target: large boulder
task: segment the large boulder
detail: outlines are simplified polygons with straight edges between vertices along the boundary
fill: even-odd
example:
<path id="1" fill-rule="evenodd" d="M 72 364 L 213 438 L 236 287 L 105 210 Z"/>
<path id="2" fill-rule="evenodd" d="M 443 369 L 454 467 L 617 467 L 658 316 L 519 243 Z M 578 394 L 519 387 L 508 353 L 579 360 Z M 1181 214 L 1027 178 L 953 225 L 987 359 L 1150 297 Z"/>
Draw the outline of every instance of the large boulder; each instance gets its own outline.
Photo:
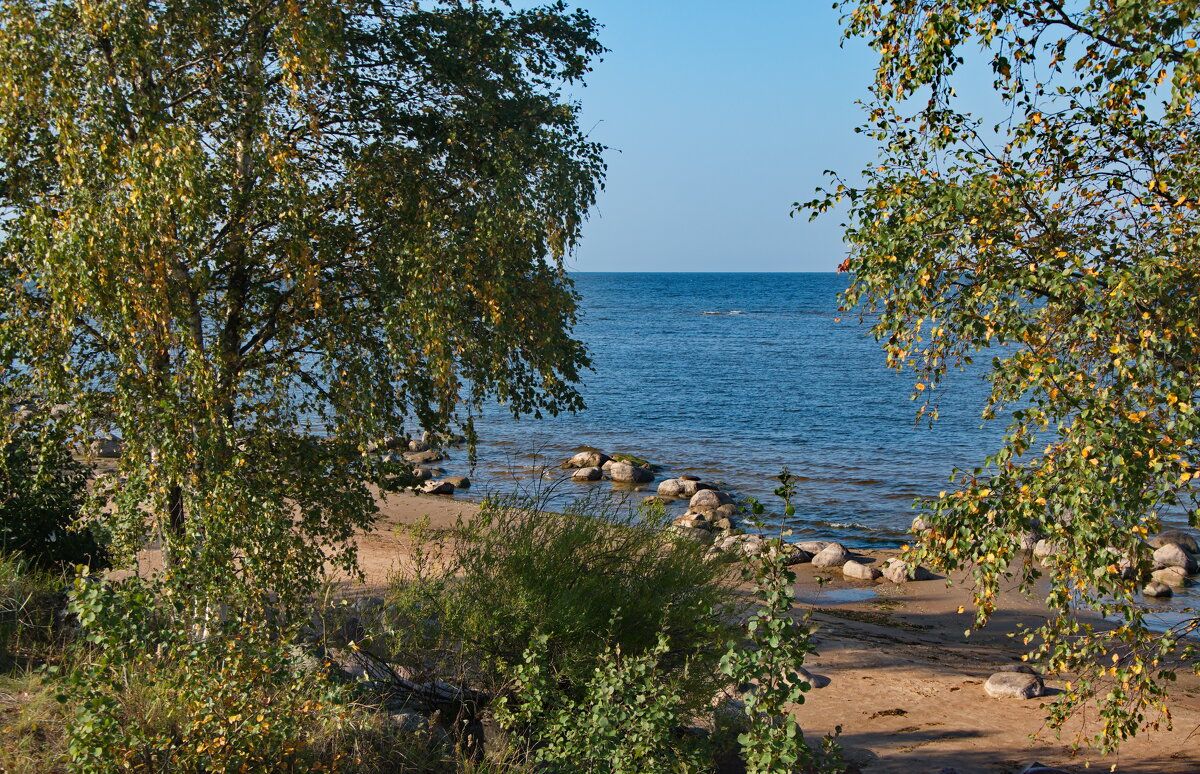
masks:
<path id="1" fill-rule="evenodd" d="M 121 439 L 114 436 L 107 436 L 94 438 L 89 445 L 89 449 L 91 456 L 103 459 L 112 459 L 119 458 L 123 452 L 124 448 L 124 443 Z"/>
<path id="2" fill-rule="evenodd" d="M 416 453 L 419 452 L 428 451 L 431 447 L 427 441 L 416 439 L 408 441 L 407 447 L 407 451 Z"/>
<path id="3" fill-rule="evenodd" d="M 1195 538 L 1191 535 L 1182 531 L 1172 530 L 1161 533 L 1148 541 L 1151 546 L 1155 548 L 1159 548 L 1170 543 L 1178 544 L 1190 553 L 1195 554 L 1200 553 L 1200 549 Z"/>
<path id="4" fill-rule="evenodd" d="M 841 566 L 851 559 L 851 555 L 847 549 L 839 543 L 831 543 L 812 557 L 812 564 L 816 567 L 830 567 Z"/>
<path id="5" fill-rule="evenodd" d="M 405 452 L 403 455 L 405 459 L 414 464 L 419 465 L 426 465 L 430 463 L 440 461 L 447 458 L 445 454 L 437 450 L 427 449 L 427 450 L 416 452 Z"/>
<path id="6" fill-rule="evenodd" d="M 871 566 L 852 560 L 848 560 L 842 565 L 842 569 L 844 577 L 867 581 L 874 581 L 881 577 L 882 573 L 877 569 Z"/>
<path id="7" fill-rule="evenodd" d="M 470 488 L 471 483 L 468 477 L 464 476 L 451 476 L 444 479 L 445 482 L 449 483 L 457 489 L 465 489 Z"/>
<path id="8" fill-rule="evenodd" d="M 449 481 L 427 481 L 422 485 L 421 490 L 424 494 L 447 495 L 454 494 L 455 488 Z"/>
<path id="9" fill-rule="evenodd" d="M 882 576 L 893 583 L 903 583 L 910 580 L 923 581 L 933 579 L 933 575 L 925 567 L 918 565 L 914 568 L 907 562 L 897 557 L 887 559 L 882 569 Z"/>
<path id="10" fill-rule="evenodd" d="M 697 492 L 692 496 L 689 502 L 689 510 L 700 512 L 707 511 L 714 511 L 724 505 L 733 505 L 733 499 L 727 493 L 712 489 L 705 489 Z M 734 511 L 736 514 L 736 506 Z"/>
<path id="11" fill-rule="evenodd" d="M 571 478 L 576 481 L 596 481 L 602 478 L 602 472 L 601 468 L 594 466 L 589 467 L 584 467 L 576 469 L 572 473 Z"/>
<path id="12" fill-rule="evenodd" d="M 1156 565 L 1162 567 L 1182 567 L 1186 573 L 1191 574 L 1196 571 L 1196 562 L 1184 547 L 1177 543 L 1166 543 L 1153 551 L 1153 558 Z"/>
<path id="13" fill-rule="evenodd" d="M 654 477 L 652 473 L 647 469 L 631 465 L 627 463 L 619 462 L 608 467 L 608 471 L 609 475 L 614 482 L 621 483 L 646 483 L 652 481 Z"/>
<path id="14" fill-rule="evenodd" d="M 1040 676 L 1023 672 L 1013 672 L 1005 671 L 992 674 L 983 686 L 987 695 L 994 698 L 1006 698 L 1029 699 L 1042 696 L 1044 692 L 1044 684 Z"/>
<path id="15" fill-rule="evenodd" d="M 610 459 L 607 455 L 597 451 L 581 451 L 563 463 L 563 468 L 577 468 L 600 467 L 604 466 Z"/>
<path id="16" fill-rule="evenodd" d="M 711 544 L 714 538 L 711 531 L 702 528 L 678 525 L 674 525 L 669 528 L 671 532 L 682 538 L 694 541 L 703 544 Z"/>
<path id="17" fill-rule="evenodd" d="M 747 556 L 755 556 L 763 552 L 764 544 L 763 539 L 756 535 L 738 535 L 734 545 L 736 550 Z"/>
<path id="18" fill-rule="evenodd" d="M 684 498 L 690 498 L 696 494 L 700 489 L 704 488 L 699 482 L 680 478 L 665 479 L 659 484 L 657 492 L 659 496 L 665 497 Z"/>
<path id="19" fill-rule="evenodd" d="M 1158 581 L 1151 581 L 1144 587 L 1142 592 L 1144 597 L 1155 598 L 1165 598 L 1173 596 L 1173 589 L 1168 585 Z"/>
<path id="20" fill-rule="evenodd" d="M 789 566 L 811 562 L 812 558 L 812 554 L 795 545 L 787 545 L 783 548 L 784 560 L 784 565 Z"/>
<path id="21" fill-rule="evenodd" d="M 1041 539 L 1035 545 L 1033 549 L 1033 554 L 1035 558 L 1042 559 L 1060 552 L 1059 547 L 1054 543 L 1045 539 Z"/>
<path id="22" fill-rule="evenodd" d="M 1185 586 L 1187 582 L 1187 573 L 1185 569 L 1180 567 L 1170 566 L 1151 572 L 1151 580 L 1172 586 Z"/>
<path id="23" fill-rule="evenodd" d="M 677 517 L 673 523 L 677 526 L 705 529 L 710 532 L 713 528 L 713 524 L 702 515 L 689 512 Z"/>
<path id="24" fill-rule="evenodd" d="M 814 555 L 825 549 L 831 543 L 828 541 L 802 541 L 796 544 L 801 549 L 809 553 Z"/>

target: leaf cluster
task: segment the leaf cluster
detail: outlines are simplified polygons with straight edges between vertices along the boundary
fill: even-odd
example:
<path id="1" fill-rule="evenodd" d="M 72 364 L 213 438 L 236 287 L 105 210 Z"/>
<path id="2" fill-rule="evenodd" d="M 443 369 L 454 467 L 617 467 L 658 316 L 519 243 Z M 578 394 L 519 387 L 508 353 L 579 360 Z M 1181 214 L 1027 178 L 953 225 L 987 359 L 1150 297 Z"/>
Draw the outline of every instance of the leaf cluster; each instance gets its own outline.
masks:
<path id="1" fill-rule="evenodd" d="M 893 368 L 911 370 L 924 416 L 935 420 L 940 390 L 953 370 L 983 357 L 992 388 L 983 418 L 1007 424 L 1001 446 L 975 469 L 957 472 L 952 489 L 924 503 L 932 528 L 916 557 L 947 570 L 970 568 L 981 623 L 993 609 L 1000 585 L 1013 569 L 1027 589 L 1043 574 L 1049 576 L 1052 621 L 1030 637 L 1043 639 L 1038 656 L 1052 669 L 1075 670 L 1102 663 L 1103 680 L 1081 679 L 1056 704 L 1055 723 L 1095 694 L 1104 720 L 1095 741 L 1107 748 L 1163 712 L 1161 685 L 1178 663 L 1177 639 L 1154 632 L 1136 598 L 1152 567 L 1147 539 L 1168 518 L 1198 520 L 1192 477 L 1200 460 L 1195 402 L 1200 381 L 1198 210 L 1200 199 L 1196 3 L 981 0 L 843 3 L 847 35 L 865 38 L 879 57 L 864 129 L 879 145 L 879 159 L 863 171 L 861 185 L 840 181 L 805 206 L 815 215 L 847 204 L 848 257 L 842 268 L 853 275 L 842 303 L 870 323 Z M 969 113 L 956 90 L 968 54 L 992 67 L 994 114 Z M 1059 551 L 1041 568 L 1018 549 L 1027 536 L 1051 540 Z M 1122 622 L 1113 628 L 1076 619 L 1080 606 Z"/>

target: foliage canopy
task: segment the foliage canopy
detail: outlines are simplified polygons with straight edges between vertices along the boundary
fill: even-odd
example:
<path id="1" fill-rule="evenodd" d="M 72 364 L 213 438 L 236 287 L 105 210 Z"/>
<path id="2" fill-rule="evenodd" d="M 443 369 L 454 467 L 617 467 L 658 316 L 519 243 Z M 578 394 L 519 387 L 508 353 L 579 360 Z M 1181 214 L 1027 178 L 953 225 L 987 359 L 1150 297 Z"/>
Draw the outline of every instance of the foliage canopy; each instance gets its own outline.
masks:
<path id="1" fill-rule="evenodd" d="M 324 562 L 353 567 L 347 540 L 374 512 L 371 483 L 387 491 L 404 479 L 373 451 L 383 437 L 469 421 L 470 408 L 494 397 L 522 414 L 579 407 L 573 384 L 588 358 L 570 334 L 576 299 L 562 268 L 601 181 L 601 149 L 579 131 L 576 105 L 563 95 L 600 53 L 593 19 L 560 3 L 519 11 L 502 4 L 304 0 L 300 2 L 5 0 L 0 5 L 0 353 L 5 393 L 60 404 L 59 428 L 83 436 L 117 430 L 127 445 L 117 471 L 97 487 L 93 515 L 102 514 L 124 556 L 158 537 L 193 597 L 243 587 L 286 595 L 307 590 Z"/>
<path id="2" fill-rule="evenodd" d="M 936 417 L 938 389 L 949 369 L 984 351 L 991 357 L 991 395 L 984 417 L 1008 422 L 1002 445 L 977 470 L 958 473 L 954 489 L 927 503 L 932 525 L 920 553 L 944 569 L 972 567 L 981 622 L 992 611 L 999 586 L 1014 559 L 1026 585 L 1043 572 L 1050 577 L 1052 620 L 1038 632 L 1035 654 L 1048 668 L 1077 675 L 1053 709 L 1057 721 L 1094 694 L 1103 715 L 1097 740 L 1105 747 L 1156 719 L 1178 657 L 1191 657 L 1179 638 L 1196 620 L 1164 634 L 1153 631 L 1136 598 L 1153 565 L 1146 541 L 1170 514 L 1198 519 L 1192 482 L 1200 457 L 1196 396 L 1200 381 L 1200 264 L 1198 250 L 1200 37 L 1196 2 L 1059 2 L 1055 0 L 846 0 L 846 35 L 865 38 L 879 56 L 864 129 L 879 143 L 880 158 L 854 185 L 840 181 L 807 206 L 816 213 L 849 201 L 848 258 L 843 267 L 854 275 L 844 302 L 870 320 L 893 368 L 912 368 L 928 416 Z M 978 82 L 962 73 L 972 55 L 991 66 L 998 120 L 967 110 L 954 85 Z M 1041 569 L 1017 551 L 1024 533 L 1042 535 L 1060 548 Z M 1106 628 L 1072 610 L 1080 604 L 1123 623 Z M 983 103 L 977 88 L 969 97 L 973 107 Z"/>

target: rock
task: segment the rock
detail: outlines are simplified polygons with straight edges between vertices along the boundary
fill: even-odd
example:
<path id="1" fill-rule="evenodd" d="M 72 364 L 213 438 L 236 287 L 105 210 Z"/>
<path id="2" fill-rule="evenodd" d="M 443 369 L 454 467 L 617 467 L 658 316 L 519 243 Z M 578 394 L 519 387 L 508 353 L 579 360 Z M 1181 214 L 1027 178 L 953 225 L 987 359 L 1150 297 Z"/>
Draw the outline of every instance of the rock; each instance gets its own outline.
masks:
<path id="1" fill-rule="evenodd" d="M 903 583 L 910 580 L 919 581 L 932 580 L 934 576 L 925 568 L 919 565 L 910 573 L 911 566 L 904 560 L 894 557 L 885 562 L 882 571 L 882 576 L 893 583 Z"/>
<path id="2" fill-rule="evenodd" d="M 734 528 L 734 522 L 728 517 L 718 517 L 713 523 L 714 529 L 725 530 L 730 530 Z"/>
<path id="3" fill-rule="evenodd" d="M 670 531 L 682 538 L 693 540 L 702 544 L 713 543 L 713 538 L 712 534 L 709 530 L 697 527 L 687 526 L 683 526 L 676 524 L 669 528 Z"/>
<path id="4" fill-rule="evenodd" d="M 678 478 L 682 480 L 695 482 L 699 482 L 700 478 L 696 476 L 688 474 L 684 474 L 678 477 Z"/>
<path id="5" fill-rule="evenodd" d="M 1196 562 L 1188 552 L 1179 543 L 1166 543 L 1153 551 L 1153 558 L 1156 564 L 1165 567 L 1177 567 L 1182 568 L 1189 574 L 1196 572 Z"/>
<path id="6" fill-rule="evenodd" d="M 831 543 L 812 557 L 812 564 L 817 567 L 830 567 L 841 566 L 850 560 L 850 554 L 848 550 L 839 543 Z"/>
<path id="7" fill-rule="evenodd" d="M 1019 771 L 1018 774 L 1073 774 L 1066 769 L 1044 765 L 1035 761 Z"/>
<path id="8" fill-rule="evenodd" d="M 650 471 L 644 468 L 634 466 L 627 463 L 619 462 L 612 465 L 608 468 L 608 473 L 613 481 L 619 483 L 646 483 L 652 481 L 654 477 Z"/>
<path id="9" fill-rule="evenodd" d="M 407 451 L 415 453 L 427 451 L 430 449 L 430 444 L 423 440 L 412 439 L 407 443 Z"/>
<path id="10" fill-rule="evenodd" d="M 1018 547 L 1018 550 L 1030 552 L 1034 550 L 1039 538 L 1034 532 L 1026 532 L 1021 535 Z"/>
<path id="11" fill-rule="evenodd" d="M 671 478 L 661 481 L 657 488 L 657 494 L 661 497 L 680 497 L 682 480 L 675 478 Z"/>
<path id="12" fill-rule="evenodd" d="M 399 436 L 389 436 L 380 441 L 367 443 L 366 451 L 370 453 L 375 453 L 383 451 L 391 451 L 403 448 L 407 448 L 407 441 Z"/>
<path id="13" fill-rule="evenodd" d="M 807 552 L 814 555 L 819 553 L 827 547 L 831 543 L 828 541 L 803 541 L 796 544 L 798 547 Z"/>
<path id="14" fill-rule="evenodd" d="M 794 545 L 789 545 L 784 548 L 784 565 L 789 566 L 811 562 L 812 558 L 812 554 Z"/>
<path id="15" fill-rule="evenodd" d="M 740 509 L 733 503 L 727 503 L 707 512 L 712 518 L 723 518 L 721 517 L 733 518 L 741 513 Z"/>
<path id="16" fill-rule="evenodd" d="M 755 556 L 761 553 L 764 547 L 762 539 L 756 535 L 743 535 L 739 536 L 736 545 L 737 549 L 745 556 Z"/>
<path id="17" fill-rule="evenodd" d="M 713 526 L 703 515 L 691 513 L 685 513 L 674 520 L 674 525 L 691 528 L 699 528 L 708 531 L 712 530 Z"/>
<path id="18" fill-rule="evenodd" d="M 996 671 L 999 673 L 1019 673 L 1032 675 L 1042 677 L 1031 665 L 1024 663 L 1014 663 L 1012 664 L 1005 664 L 998 667 Z"/>
<path id="19" fill-rule="evenodd" d="M 418 466 L 413 471 L 413 475 L 417 481 L 426 481 L 432 478 L 434 474 L 433 470 L 431 468 L 423 466 Z"/>
<path id="20" fill-rule="evenodd" d="M 913 519 L 911 526 L 911 532 L 917 534 L 929 531 L 932 525 L 924 516 L 918 516 Z"/>
<path id="21" fill-rule="evenodd" d="M 455 490 L 454 486 L 449 482 L 444 480 L 442 481 L 428 481 L 423 484 L 421 491 L 426 494 L 447 495 L 453 494 Z"/>
<path id="22" fill-rule="evenodd" d="M 882 573 L 877 569 L 871 566 L 863 564 L 853 560 L 847 560 L 842 566 L 843 573 L 844 577 L 867 581 L 873 581 L 881 577 Z"/>
<path id="23" fill-rule="evenodd" d="M 601 468 L 594 466 L 589 467 L 582 467 L 577 469 L 572 473 L 571 478 L 576 481 L 596 481 L 601 479 L 603 474 Z"/>
<path id="24" fill-rule="evenodd" d="M 642 503 L 645 506 L 649 506 L 660 505 L 665 506 L 670 503 L 667 499 L 654 495 L 650 495 L 643 498 Z"/>
<path id="25" fill-rule="evenodd" d="M 1161 533 L 1148 541 L 1150 546 L 1158 548 L 1171 543 L 1177 544 L 1190 553 L 1195 554 L 1200 553 L 1200 547 L 1198 547 L 1196 539 L 1191 535 L 1181 531 L 1174 530 Z"/>
<path id="26" fill-rule="evenodd" d="M 1182 568 L 1173 566 L 1153 571 L 1150 578 L 1154 581 L 1172 586 L 1184 586 L 1187 582 L 1187 572 Z"/>
<path id="27" fill-rule="evenodd" d="M 1142 592 L 1144 597 L 1157 598 L 1164 598 L 1173 596 L 1173 589 L 1168 585 L 1158 581 L 1150 581 L 1144 588 Z"/>
<path id="28" fill-rule="evenodd" d="M 563 463 L 563 468 L 578 468 L 601 467 L 611 460 L 607 455 L 596 451 L 581 451 Z"/>
<path id="29" fill-rule="evenodd" d="M 1041 696 L 1044 692 L 1044 684 L 1041 678 L 1036 675 L 1020 672 L 998 672 L 990 676 L 983 687 L 987 695 L 994 698 L 1006 698 L 1029 699 Z"/>
<path id="30" fill-rule="evenodd" d="M 679 478 L 667 479 L 660 483 L 658 487 L 658 495 L 664 497 L 685 498 L 689 498 L 696 494 L 702 487 L 698 482 Z"/>
<path id="31" fill-rule="evenodd" d="M 1034 557 L 1040 559 L 1047 557 L 1053 554 L 1059 553 L 1059 549 L 1057 545 L 1050 541 L 1045 539 L 1040 539 L 1035 545 L 1033 549 Z"/>
<path id="32" fill-rule="evenodd" d="M 124 443 L 121 439 L 114 436 L 107 436 L 94 438 L 89 445 L 89 450 L 92 456 L 104 459 L 112 459 L 119 458 L 123 452 L 124 447 Z"/>
<path id="33" fill-rule="evenodd" d="M 443 453 L 437 450 L 430 449 L 425 451 L 415 452 L 405 452 L 403 455 L 405 459 L 417 465 L 424 465 L 432 462 L 436 462 L 447 458 Z"/>
<path id="34" fill-rule="evenodd" d="M 831 683 L 831 679 L 826 676 L 813 673 L 802 667 L 800 667 L 795 670 L 798 676 L 804 681 L 809 683 L 814 689 L 818 689 L 826 687 Z"/>
<path id="35" fill-rule="evenodd" d="M 724 505 L 733 505 L 733 499 L 726 493 L 711 489 L 705 489 L 697 492 L 692 496 L 689 502 L 689 510 L 696 511 L 712 511 Z"/>
<path id="36" fill-rule="evenodd" d="M 444 479 L 444 480 L 452 485 L 457 489 L 465 489 L 470 487 L 471 483 L 468 477 L 464 476 L 452 476 Z"/>

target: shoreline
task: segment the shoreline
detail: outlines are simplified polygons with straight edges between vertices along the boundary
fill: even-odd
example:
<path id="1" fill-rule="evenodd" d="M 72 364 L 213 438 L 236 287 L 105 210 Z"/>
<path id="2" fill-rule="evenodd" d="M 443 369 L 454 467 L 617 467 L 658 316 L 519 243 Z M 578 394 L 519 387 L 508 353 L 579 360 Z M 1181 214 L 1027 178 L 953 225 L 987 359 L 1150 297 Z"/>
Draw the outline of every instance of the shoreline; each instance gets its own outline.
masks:
<path id="1" fill-rule="evenodd" d="M 1142 773 L 1183 774 L 1200 770 L 1200 678 L 1183 673 L 1172 687 L 1173 730 L 1146 731 L 1124 744 L 1119 755 L 1104 759 L 1088 750 L 1073 756 L 1070 743 L 1077 731 L 1091 727 L 1087 717 L 1077 717 L 1058 739 L 1044 727 L 1044 704 L 1054 696 L 1027 700 L 990 698 L 983 692 L 983 682 L 1000 667 L 1020 662 L 1020 640 L 1007 636 L 1019 626 L 1045 620 L 1044 606 L 1006 587 L 996 613 L 986 628 L 963 635 L 971 625 L 970 588 L 963 576 L 897 584 L 846 579 L 835 568 L 818 568 L 806 563 L 791 567 L 796 574 L 797 612 L 811 612 L 816 650 L 805 662 L 806 669 L 831 680 L 825 687 L 814 689 L 794 712 L 809 737 L 818 737 L 841 726 L 845 759 L 867 773 L 896 774 L 955 768 L 962 774 L 1014 773 L 1034 761 L 1082 772 L 1088 760 L 1092 769 Z M 365 582 L 347 583 L 340 590 L 348 596 L 370 593 L 385 585 L 390 571 L 405 558 L 409 542 L 396 528 L 410 526 L 427 516 L 430 528 L 447 529 L 460 517 L 470 519 L 478 504 L 453 498 L 406 493 L 383 500 L 376 529 L 357 539 Z M 876 567 L 899 552 L 886 550 L 855 550 Z M 1063 677 L 1050 675 L 1045 680 L 1050 695 L 1063 684 Z M 1028 737 L 1041 731 L 1043 735 L 1031 747 Z M 829 582 L 819 584 L 816 576 L 829 576 Z"/>
<path id="2" fill-rule="evenodd" d="M 1075 754 L 1071 743 L 1078 732 L 1095 733 L 1094 718 L 1080 714 L 1056 737 L 1044 726 L 1045 705 L 1068 677 L 1046 674 L 1047 696 L 1028 700 L 991 698 L 984 693 L 983 682 L 1002 667 L 1020 663 L 1020 641 L 1010 635 L 1019 627 L 1046 621 L 1044 605 L 1017 592 L 1013 581 L 1002 591 L 996 612 L 986 628 L 965 634 L 974 620 L 967 574 L 895 584 L 882 579 L 867 581 L 844 577 L 839 567 L 818 568 L 807 562 L 794 565 L 797 614 L 810 613 L 816 649 L 804 666 L 830 683 L 807 694 L 807 702 L 792 709 L 805 733 L 814 739 L 840 728 L 845 761 L 870 774 L 906 774 L 950 767 L 962 774 L 1016 773 L 1034 761 L 1082 772 L 1089 763 L 1091 769 L 1148 774 L 1188 774 L 1200 770 L 1200 678 L 1183 671 L 1171 688 L 1170 708 L 1174 729 L 1143 732 L 1123 745 L 1119 755 L 1103 758 L 1087 749 Z M 373 529 L 355 537 L 363 579 L 330 577 L 335 598 L 378 595 L 409 555 L 413 544 L 403 530 L 423 521 L 433 530 L 449 530 L 459 518 L 470 520 L 480 504 L 455 497 L 404 492 L 379 499 L 380 512 Z M 850 549 L 866 565 L 877 567 L 900 552 L 886 549 Z M 139 554 L 139 571 L 153 571 L 160 564 L 155 550 Z"/>

